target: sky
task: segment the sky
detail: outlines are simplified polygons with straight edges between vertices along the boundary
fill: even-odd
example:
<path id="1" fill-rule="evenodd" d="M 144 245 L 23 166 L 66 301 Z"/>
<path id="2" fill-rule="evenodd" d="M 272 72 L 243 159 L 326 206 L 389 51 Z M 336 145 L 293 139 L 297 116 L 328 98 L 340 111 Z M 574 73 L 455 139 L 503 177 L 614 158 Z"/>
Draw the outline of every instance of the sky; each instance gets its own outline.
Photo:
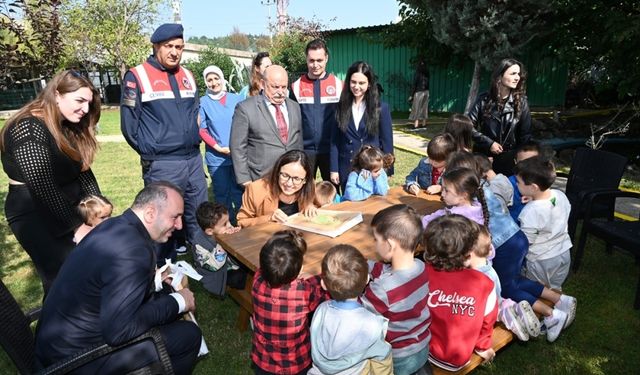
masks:
<path id="1" fill-rule="evenodd" d="M 211 37 L 224 36 L 230 34 L 236 25 L 241 32 L 248 34 L 267 34 L 268 17 L 274 22 L 276 17 L 275 0 L 210 0 L 206 1 L 188 0 L 182 0 L 182 22 L 185 28 L 185 39 L 194 36 L 206 36 Z M 397 0 L 289 0 L 288 15 L 292 17 L 303 17 L 310 20 L 314 16 L 330 29 L 337 29 L 386 24 L 390 23 L 397 19 L 399 7 Z M 171 17 L 167 16 L 162 22 L 170 22 Z M 268 3 L 272 5 L 262 5 Z"/>

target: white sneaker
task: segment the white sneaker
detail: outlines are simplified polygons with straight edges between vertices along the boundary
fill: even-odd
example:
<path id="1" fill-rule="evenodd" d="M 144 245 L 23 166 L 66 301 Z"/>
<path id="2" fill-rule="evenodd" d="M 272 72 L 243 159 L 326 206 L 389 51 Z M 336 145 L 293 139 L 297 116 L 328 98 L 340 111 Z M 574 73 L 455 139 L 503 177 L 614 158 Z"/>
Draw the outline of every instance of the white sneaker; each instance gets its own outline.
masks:
<path id="1" fill-rule="evenodd" d="M 508 330 L 512 332 L 517 336 L 520 341 L 529 341 L 529 334 L 527 329 L 524 323 L 521 319 L 517 314 L 515 307 L 514 305 L 504 307 L 499 311 L 498 318 L 505 326 Z"/>
<path id="2" fill-rule="evenodd" d="M 571 325 L 575 318 L 577 305 L 577 299 L 573 297 L 562 294 L 559 301 L 555 304 L 555 308 L 561 310 L 567 314 L 567 319 L 565 324 L 563 328 L 566 328 Z"/>
<path id="3" fill-rule="evenodd" d="M 187 250 L 186 246 L 181 246 L 177 248 L 176 249 L 176 253 L 179 255 L 183 255 L 187 254 Z"/>
<path id="4" fill-rule="evenodd" d="M 554 342 L 558 337 L 560 333 L 564 327 L 568 317 L 564 311 L 557 309 L 553 309 L 552 315 L 544 318 L 544 322 L 547 328 L 547 342 Z"/>
<path id="5" fill-rule="evenodd" d="M 516 314 L 520 317 L 528 331 L 530 337 L 535 337 L 539 336 L 540 332 L 540 322 L 534 312 L 530 304 L 525 300 L 523 300 L 516 304 L 515 307 Z"/>

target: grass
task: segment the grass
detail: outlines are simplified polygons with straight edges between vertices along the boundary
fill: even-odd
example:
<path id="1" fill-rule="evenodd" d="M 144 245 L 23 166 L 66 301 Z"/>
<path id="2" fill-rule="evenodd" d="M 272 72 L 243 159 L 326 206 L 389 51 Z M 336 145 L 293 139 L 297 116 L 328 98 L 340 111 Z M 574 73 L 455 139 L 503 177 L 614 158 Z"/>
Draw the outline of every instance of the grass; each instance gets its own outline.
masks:
<path id="1" fill-rule="evenodd" d="M 566 292 L 577 297 L 579 301 L 578 313 L 574 324 L 552 345 L 541 338 L 524 343 L 513 343 L 500 352 L 493 363 L 478 370 L 477 374 L 635 374 L 640 366 L 640 347 L 636 342 L 640 327 L 640 312 L 631 308 L 639 269 L 630 255 L 616 251 L 612 256 L 605 253 L 603 243 L 592 239 L 588 244 L 580 272 L 571 275 L 565 286 Z M 241 333 L 234 328 L 239 306 L 229 298 L 220 300 L 213 297 L 196 282 L 190 284 L 196 296 L 199 322 L 211 353 L 199 361 L 194 374 L 251 374 L 249 355 L 251 337 L 249 332 Z M 115 214 L 119 214 L 130 205 L 135 194 L 142 186 L 138 157 L 126 143 L 102 143 L 93 169 L 103 192 L 115 204 Z M 0 229 L 1 250 L 0 255 L 0 276 L 25 309 L 39 305 L 42 298 L 40 282 L 26 253 L 19 247 L 2 215 Z M 404 177 L 418 162 L 420 156 L 397 150 L 396 175 L 389 181 L 392 186 L 402 184 Z M 119 134 L 117 112 L 106 111 L 102 121 L 104 131 L 110 134 Z M 0 374 L 16 373 L 15 368 L 4 352 L 0 352 Z M 7 178 L 3 173 L 0 177 L 0 209 L 4 209 L 4 203 L 7 192 Z"/>

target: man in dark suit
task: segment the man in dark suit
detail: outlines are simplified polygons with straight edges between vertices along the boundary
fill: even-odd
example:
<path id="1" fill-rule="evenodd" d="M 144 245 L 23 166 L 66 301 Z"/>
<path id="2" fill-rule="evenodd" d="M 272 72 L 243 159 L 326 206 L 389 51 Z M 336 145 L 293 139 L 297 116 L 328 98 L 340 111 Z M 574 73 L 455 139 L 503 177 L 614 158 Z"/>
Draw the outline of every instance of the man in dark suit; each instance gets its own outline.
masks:
<path id="1" fill-rule="evenodd" d="M 232 159 L 237 182 L 242 185 L 247 185 L 251 182 L 260 178 L 274 166 L 276 160 L 284 153 L 291 150 L 302 150 L 303 146 L 302 138 L 300 109 L 299 104 L 287 97 L 288 77 L 286 70 L 282 67 L 277 65 L 271 65 L 266 69 L 262 80 L 263 94 L 250 97 L 236 106 L 232 123 L 230 145 Z"/>
<path id="2" fill-rule="evenodd" d="M 146 332 L 153 327 L 159 327 L 163 337 L 176 374 L 187 374 L 192 371 L 201 342 L 201 331 L 194 323 L 178 319 L 183 312 L 196 310 L 192 291 L 185 289 L 169 294 L 153 293 L 156 259 L 155 244 L 166 242 L 174 230 L 180 230 L 184 205 L 180 189 L 168 182 L 155 182 L 146 186 L 135 198 L 133 205 L 120 216 L 108 220 L 99 225 L 82 240 L 63 265 L 44 303 L 36 334 L 36 355 L 41 365 L 47 366 L 93 346 L 106 343 L 113 346 L 124 343 Z M 89 363 L 78 372 L 88 374 L 123 373 L 142 367 L 155 361 L 157 357 L 151 343 L 145 342 Z"/>

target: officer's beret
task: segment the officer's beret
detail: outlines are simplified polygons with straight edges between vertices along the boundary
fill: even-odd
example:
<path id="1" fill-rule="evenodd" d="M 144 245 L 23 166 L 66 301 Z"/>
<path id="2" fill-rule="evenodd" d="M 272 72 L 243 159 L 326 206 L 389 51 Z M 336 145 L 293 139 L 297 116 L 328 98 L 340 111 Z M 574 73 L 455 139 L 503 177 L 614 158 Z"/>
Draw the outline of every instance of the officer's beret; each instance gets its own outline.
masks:
<path id="1" fill-rule="evenodd" d="M 161 25 L 155 30 L 150 39 L 151 43 L 159 43 L 170 39 L 179 38 L 183 38 L 183 32 L 184 30 L 181 24 L 170 23 L 166 23 Z"/>

